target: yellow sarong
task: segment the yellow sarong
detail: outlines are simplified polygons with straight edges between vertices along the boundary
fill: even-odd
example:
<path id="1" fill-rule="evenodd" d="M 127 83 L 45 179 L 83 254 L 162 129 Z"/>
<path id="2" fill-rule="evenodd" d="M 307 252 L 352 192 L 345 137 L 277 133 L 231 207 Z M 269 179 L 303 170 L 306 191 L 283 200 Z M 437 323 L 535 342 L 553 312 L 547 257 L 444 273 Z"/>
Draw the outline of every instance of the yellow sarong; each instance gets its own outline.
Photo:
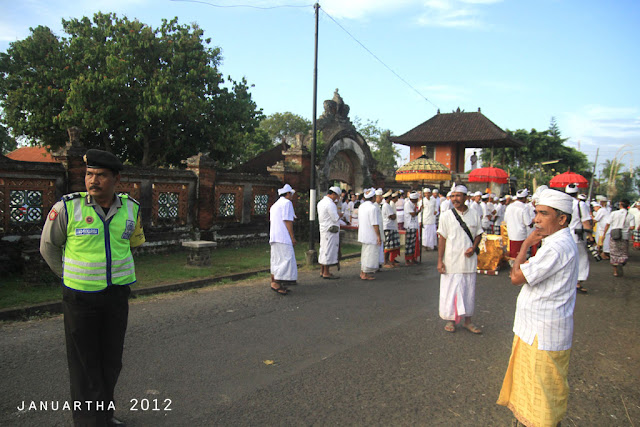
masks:
<path id="1" fill-rule="evenodd" d="M 570 354 L 571 350 L 555 351 L 547 351 L 539 350 L 537 335 L 531 347 L 516 335 L 514 338 L 511 356 L 497 404 L 508 407 L 513 413 L 517 420 L 527 426 L 544 426 L 555 427 L 564 417 L 567 407 L 569 388 L 567 379 Z"/>

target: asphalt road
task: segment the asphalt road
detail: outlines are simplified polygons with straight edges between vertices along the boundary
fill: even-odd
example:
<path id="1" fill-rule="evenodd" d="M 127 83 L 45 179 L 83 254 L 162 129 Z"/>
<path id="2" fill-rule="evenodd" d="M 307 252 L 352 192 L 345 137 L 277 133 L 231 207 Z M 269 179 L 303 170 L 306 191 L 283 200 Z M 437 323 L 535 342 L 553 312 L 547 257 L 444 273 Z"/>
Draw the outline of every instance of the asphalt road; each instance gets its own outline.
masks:
<path id="1" fill-rule="evenodd" d="M 478 276 L 475 323 L 485 330 L 480 337 L 462 329 L 453 334 L 443 331 L 444 323 L 438 316 L 439 277 L 435 269 L 435 252 L 425 253 L 422 266 L 380 272 L 376 281 L 365 282 L 358 279 L 359 260 L 348 261 L 336 281 L 320 280 L 318 270 L 302 272 L 297 287 L 285 298 L 270 291 L 267 281 L 248 281 L 131 301 L 123 370 L 116 390 L 117 416 L 132 426 L 229 426 L 332 425 L 509 426 L 513 417 L 508 409 L 495 404 L 510 355 L 513 317 L 518 289 L 509 283 L 506 271 L 497 276 Z M 578 295 L 575 316 L 575 331 L 570 366 L 570 401 L 564 426 L 640 426 L 640 254 L 635 252 L 623 278 L 613 278 L 608 264 L 592 262 L 588 295 Z M 0 324 L 0 426 L 40 426 L 69 425 L 71 412 L 51 409 L 52 401 L 62 406 L 69 399 L 62 317 Z M 17 410 L 24 404 L 47 402 L 48 410 Z"/>

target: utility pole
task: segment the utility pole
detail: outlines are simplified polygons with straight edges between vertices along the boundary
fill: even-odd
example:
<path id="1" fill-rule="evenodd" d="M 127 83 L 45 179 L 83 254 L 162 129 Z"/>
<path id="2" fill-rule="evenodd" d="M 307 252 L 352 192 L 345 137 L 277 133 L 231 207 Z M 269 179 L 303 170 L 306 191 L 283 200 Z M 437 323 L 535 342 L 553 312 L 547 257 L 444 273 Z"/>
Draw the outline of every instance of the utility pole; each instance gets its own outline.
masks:
<path id="1" fill-rule="evenodd" d="M 313 87 L 313 101 L 312 116 L 313 124 L 312 129 L 311 164 L 309 200 L 309 249 L 306 255 L 306 259 L 307 265 L 311 265 L 315 264 L 317 258 L 317 254 L 315 250 L 315 234 L 316 212 L 316 168 L 315 164 L 316 160 L 317 134 L 317 81 L 318 59 L 318 41 L 319 19 L 319 10 L 320 6 L 318 2 L 314 5 L 315 13 L 315 34 L 314 45 L 315 43 L 314 58 Z"/>
<path id="2" fill-rule="evenodd" d="M 595 177 L 595 173 L 597 165 L 599 151 L 599 147 L 598 146 L 596 153 L 594 165 L 593 169 L 592 174 L 591 182 L 590 182 L 587 200 L 591 201 L 591 197 L 592 193 L 594 179 Z"/>

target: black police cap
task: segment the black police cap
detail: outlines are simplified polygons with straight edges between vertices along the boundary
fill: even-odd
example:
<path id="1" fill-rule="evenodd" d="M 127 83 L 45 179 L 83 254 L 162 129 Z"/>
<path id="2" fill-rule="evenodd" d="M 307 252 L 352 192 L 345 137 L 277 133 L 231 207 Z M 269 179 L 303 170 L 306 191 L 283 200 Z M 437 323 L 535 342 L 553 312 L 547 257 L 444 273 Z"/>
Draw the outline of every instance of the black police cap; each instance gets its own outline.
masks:
<path id="1" fill-rule="evenodd" d="M 102 150 L 92 149 L 88 149 L 84 157 L 85 162 L 88 168 L 106 168 L 118 172 L 123 169 L 123 165 L 121 161 L 113 154 Z"/>

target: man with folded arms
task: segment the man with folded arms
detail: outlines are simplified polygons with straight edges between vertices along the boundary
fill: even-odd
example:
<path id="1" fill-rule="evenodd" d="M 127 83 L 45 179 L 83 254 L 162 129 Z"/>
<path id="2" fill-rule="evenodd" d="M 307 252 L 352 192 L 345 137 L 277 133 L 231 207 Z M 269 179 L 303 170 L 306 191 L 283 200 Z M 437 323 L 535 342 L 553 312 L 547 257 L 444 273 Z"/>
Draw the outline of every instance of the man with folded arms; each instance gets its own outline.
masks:
<path id="1" fill-rule="evenodd" d="M 323 279 L 337 279 L 337 277 L 330 273 L 330 266 L 338 264 L 339 242 L 339 216 L 336 204 L 340 196 L 340 187 L 334 186 L 329 188 L 328 192 L 318 204 L 317 207 L 320 235 L 320 241 L 318 257 L 318 261 L 321 266 L 321 275 Z"/>
<path id="2" fill-rule="evenodd" d="M 516 258 L 510 275 L 512 284 L 523 287 L 518 296 L 513 330 L 515 334 L 509 363 L 497 404 L 510 408 L 519 423 L 529 426 L 547 426 L 554 427 L 559 424 L 566 413 L 569 389 L 567 380 L 573 330 L 573 314 L 576 297 L 575 285 L 578 275 L 578 249 L 569 229 L 573 202 L 571 196 L 557 190 L 547 189 L 542 192 L 536 205 L 535 229 L 524 241 Z M 527 250 L 539 242 L 543 243 L 535 255 L 526 261 Z"/>

